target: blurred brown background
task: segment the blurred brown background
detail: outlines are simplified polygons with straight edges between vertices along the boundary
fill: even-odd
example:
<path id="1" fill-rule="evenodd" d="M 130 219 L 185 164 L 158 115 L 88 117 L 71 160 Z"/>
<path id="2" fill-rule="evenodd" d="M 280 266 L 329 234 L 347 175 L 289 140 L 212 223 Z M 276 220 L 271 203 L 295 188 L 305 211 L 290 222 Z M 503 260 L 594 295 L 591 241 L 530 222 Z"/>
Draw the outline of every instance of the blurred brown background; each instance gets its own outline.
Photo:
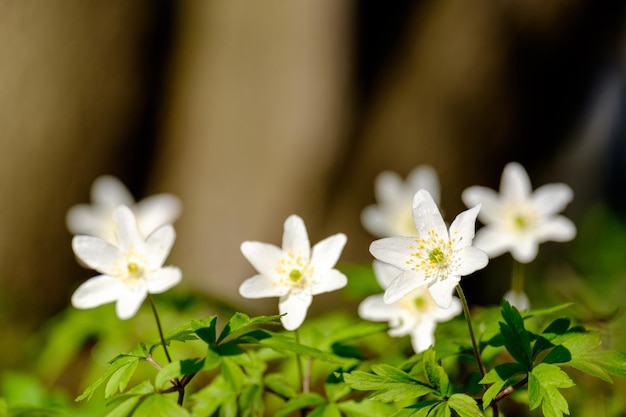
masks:
<path id="1" fill-rule="evenodd" d="M 441 177 L 444 210 L 450 220 L 461 208 L 460 191 L 474 183 L 497 187 L 503 164 L 514 159 L 527 166 L 535 185 L 565 180 L 574 186 L 577 204 L 602 197 L 624 210 L 625 163 L 624 112 L 625 5 L 623 1 L 564 0 L 486 1 L 442 0 L 370 2 L 324 0 L 282 1 L 157 1 L 1 0 L 0 5 L 0 299 L 1 321 L 35 329 L 45 318 L 68 305 L 70 295 L 80 282 L 94 274 L 75 264 L 63 217 L 72 204 L 87 202 L 92 179 L 104 173 L 120 176 L 137 198 L 156 192 L 171 192 L 183 199 L 183 215 L 176 225 L 178 238 L 169 262 L 183 268 L 186 284 L 232 303 L 243 303 L 235 289 L 254 272 L 238 250 L 242 240 L 258 240 L 280 244 L 283 220 L 292 212 L 304 217 L 313 243 L 332 233 L 343 231 L 350 237 L 342 261 L 370 262 L 367 248 L 372 238 L 360 227 L 360 210 L 373 201 L 373 177 L 384 168 L 405 174 L 418 163 L 432 163 Z"/>

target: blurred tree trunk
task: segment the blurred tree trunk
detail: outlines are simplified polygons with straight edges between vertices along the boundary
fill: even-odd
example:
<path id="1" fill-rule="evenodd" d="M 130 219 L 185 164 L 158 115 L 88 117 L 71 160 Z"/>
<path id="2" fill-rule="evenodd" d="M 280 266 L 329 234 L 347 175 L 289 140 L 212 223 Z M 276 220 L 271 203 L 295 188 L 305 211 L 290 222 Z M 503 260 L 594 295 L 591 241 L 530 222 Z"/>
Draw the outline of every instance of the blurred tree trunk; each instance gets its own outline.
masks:
<path id="1" fill-rule="evenodd" d="M 236 1 L 183 3 L 169 90 L 165 115 L 166 125 L 162 133 L 163 144 L 153 175 L 161 188 L 173 190 L 183 199 L 184 213 L 177 225 L 178 238 L 171 260 L 182 266 L 186 279 L 214 296 L 238 303 L 243 301 L 236 290 L 243 280 L 255 273 L 238 249 L 244 240 L 259 240 L 281 245 L 283 221 L 292 213 L 299 214 L 308 226 L 312 243 L 324 237 L 318 233 L 332 168 L 336 163 L 349 115 L 347 105 L 351 28 L 351 2 L 328 0 L 311 0 L 292 2 L 273 0 L 261 2 Z"/>

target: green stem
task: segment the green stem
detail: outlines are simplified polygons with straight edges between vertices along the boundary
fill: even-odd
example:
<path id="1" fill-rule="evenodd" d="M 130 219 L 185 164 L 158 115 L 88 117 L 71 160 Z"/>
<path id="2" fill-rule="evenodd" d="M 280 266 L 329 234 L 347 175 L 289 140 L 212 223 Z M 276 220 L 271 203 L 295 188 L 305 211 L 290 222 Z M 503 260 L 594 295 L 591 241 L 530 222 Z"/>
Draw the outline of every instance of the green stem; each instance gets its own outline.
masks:
<path id="1" fill-rule="evenodd" d="M 457 284 L 456 291 L 458 295 L 461 302 L 464 314 L 466 320 L 475 358 L 476 358 L 482 378 L 486 375 L 486 369 L 482 360 L 478 347 L 471 322 L 471 318 L 468 305 L 463 291 L 460 285 L 461 284 Z M 493 414 L 494 417 L 499 417 L 499 411 L 496 402 L 492 402 Z"/>
<path id="2" fill-rule="evenodd" d="M 485 367 L 482 361 L 473 330 L 468 304 L 463 291 L 459 283 L 456 287 L 457 293 L 461 302 L 465 318 L 467 323 L 470 336 L 472 344 L 474 355 L 477 361 L 482 377 L 484 377 L 486 373 Z"/>
<path id="3" fill-rule="evenodd" d="M 308 368 L 305 372 L 302 362 L 302 359 L 299 354 L 296 354 L 296 357 L 299 375 L 301 382 L 302 393 L 307 393 L 310 389 L 310 371 Z M 296 328 L 295 332 L 295 339 L 296 343 L 300 344 L 299 337 L 299 333 Z"/>
<path id="4" fill-rule="evenodd" d="M 148 294 L 147 298 L 148 298 L 152 311 L 154 315 L 158 330 L 162 346 L 166 357 L 169 363 L 172 363 L 172 361 L 169 353 L 167 347 L 161 324 L 154 299 L 152 295 Z M 173 386 L 174 391 L 178 391 L 178 405 L 182 406 L 184 401 L 185 390 L 185 386 L 188 381 L 184 384 L 177 378 L 172 380 Z"/>
<path id="5" fill-rule="evenodd" d="M 152 295 L 148 293 L 148 299 L 155 318 L 160 338 L 162 346 L 164 350 L 167 359 L 170 364 L 172 361 L 168 351 L 163 332 L 161 324 L 154 299 Z"/>

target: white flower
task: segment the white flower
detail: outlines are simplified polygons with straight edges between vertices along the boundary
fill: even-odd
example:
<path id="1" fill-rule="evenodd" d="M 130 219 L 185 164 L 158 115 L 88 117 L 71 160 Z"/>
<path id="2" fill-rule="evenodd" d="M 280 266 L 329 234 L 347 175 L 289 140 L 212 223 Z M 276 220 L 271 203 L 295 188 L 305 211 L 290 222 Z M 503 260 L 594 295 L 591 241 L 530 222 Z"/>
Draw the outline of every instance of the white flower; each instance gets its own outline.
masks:
<path id="1" fill-rule="evenodd" d="M 358 312 L 361 318 L 374 321 L 388 321 L 390 327 L 388 332 L 390 336 L 397 337 L 410 334 L 413 348 L 416 353 L 424 351 L 435 342 L 434 334 L 437 323 L 449 320 L 459 314 L 462 310 L 460 301 L 454 297 L 449 308 L 441 308 L 435 304 L 425 285 L 413 290 L 392 304 L 384 303 L 383 294 L 375 295 L 368 297 L 360 304 Z M 384 290 L 388 288 L 401 271 L 397 267 L 374 260 L 373 268 L 378 282 Z"/>
<path id="2" fill-rule="evenodd" d="M 311 249 L 306 228 L 302 219 L 296 215 L 292 215 L 285 221 L 282 245 L 282 249 L 272 244 L 246 241 L 241 246 L 242 253 L 259 273 L 243 282 L 239 289 L 240 294 L 247 298 L 279 297 L 279 314 L 286 314 L 280 318 L 286 330 L 296 330 L 303 322 L 314 295 L 336 290 L 345 286 L 347 282 L 346 276 L 334 268 L 347 240 L 346 236 L 340 232 L 319 242 Z"/>
<path id="3" fill-rule="evenodd" d="M 66 222 L 69 231 L 73 234 L 82 234 L 100 237 L 114 244 L 116 227 L 113 218 L 113 213 L 116 208 L 123 205 L 129 207 L 135 215 L 139 229 L 145 237 L 163 225 L 173 223 L 179 216 L 181 209 L 180 199 L 171 194 L 160 194 L 148 197 L 136 203 L 133 197 L 121 181 L 114 176 L 99 176 L 94 182 L 91 189 L 91 196 L 92 204 L 80 204 L 72 207 L 67 211 Z"/>
<path id="4" fill-rule="evenodd" d="M 370 246 L 370 252 L 377 259 L 395 266 L 402 270 L 383 294 L 385 303 L 394 303 L 402 298 L 418 287 L 427 286 L 434 301 L 440 308 L 449 308 L 452 303 L 452 292 L 462 277 L 485 267 L 488 262 L 487 255 L 472 246 L 476 218 L 480 205 L 459 214 L 455 219 L 448 230 L 436 205 L 429 193 L 425 190 L 420 190 L 415 195 L 413 206 L 413 216 L 417 233 L 417 237 L 394 237 L 375 240 Z"/>
<path id="5" fill-rule="evenodd" d="M 517 308 L 517 309 L 521 311 L 530 309 L 530 302 L 528 296 L 524 291 L 520 292 L 512 289 L 507 291 L 503 297 L 506 300 L 513 306 Z"/>
<path id="6" fill-rule="evenodd" d="M 557 214 L 563 210 L 573 197 L 572 189 L 565 184 L 558 183 L 545 185 L 532 192 L 530 180 L 524 168 L 519 163 L 508 163 L 504 169 L 501 180 L 499 196 L 493 189 L 479 186 L 470 187 L 463 192 L 462 197 L 464 202 L 468 207 L 482 203 L 482 208 L 477 218 L 485 225 L 476 234 L 475 245 L 486 252 L 491 259 L 509 251 L 516 260 L 522 263 L 528 263 L 536 258 L 539 244 L 550 240 L 560 242 L 569 241 L 576 236 L 576 227 L 570 220 Z"/>
<path id="7" fill-rule="evenodd" d="M 375 178 L 375 194 L 379 205 L 371 205 L 362 210 L 361 221 L 365 229 L 373 235 L 379 237 L 402 236 L 410 236 L 414 234 L 415 230 L 412 215 L 412 204 L 415 193 L 422 188 L 429 191 L 437 205 L 439 201 L 440 187 L 436 171 L 431 166 L 423 165 L 412 169 L 405 182 L 397 173 L 390 171 L 383 171 Z"/>
<path id="8" fill-rule="evenodd" d="M 180 283 L 182 273 L 179 268 L 171 266 L 162 266 L 171 249 L 175 239 L 175 231 L 171 225 L 162 226 L 145 239 L 139 230 L 134 215 L 128 207 L 121 206 L 114 211 L 113 218 L 117 226 L 117 247 L 96 236 L 77 235 L 72 239 L 72 246 L 75 254 L 84 263 L 101 274 L 91 278 L 82 284 L 73 294 L 72 303 L 76 308 L 85 309 L 96 307 L 116 300 L 116 314 L 121 319 L 127 319 L 134 316 L 148 294 L 161 293 Z"/>

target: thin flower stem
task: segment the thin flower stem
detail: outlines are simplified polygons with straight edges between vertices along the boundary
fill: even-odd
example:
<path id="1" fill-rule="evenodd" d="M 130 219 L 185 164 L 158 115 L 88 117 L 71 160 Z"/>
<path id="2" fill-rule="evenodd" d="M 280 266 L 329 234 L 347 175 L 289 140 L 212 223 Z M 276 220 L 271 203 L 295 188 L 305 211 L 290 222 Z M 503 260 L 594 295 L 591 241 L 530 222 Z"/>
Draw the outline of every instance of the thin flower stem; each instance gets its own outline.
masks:
<path id="1" fill-rule="evenodd" d="M 514 260 L 512 273 L 511 288 L 515 293 L 520 294 L 524 294 L 524 264 Z"/>
<path id="2" fill-rule="evenodd" d="M 465 318 L 467 323 L 470 336 L 475 357 L 478 363 L 482 378 L 486 375 L 486 370 L 481 358 L 478 348 L 473 330 L 468 304 L 463 291 L 459 283 L 456 287 L 456 290 L 461 302 Z"/>
<path id="3" fill-rule="evenodd" d="M 173 362 L 172 361 L 168 351 L 161 325 L 156 306 L 154 299 L 151 294 L 148 294 L 148 299 L 154 315 L 156 322 L 161 342 L 164 352 L 169 363 Z"/>
<path id="4" fill-rule="evenodd" d="M 310 373 L 308 370 L 305 372 L 300 355 L 296 353 L 296 357 L 299 375 L 301 382 L 301 386 L 303 394 L 304 393 L 308 392 L 310 388 L 309 384 L 310 382 Z M 296 328 L 295 332 L 295 339 L 296 343 L 300 344 L 299 337 L 299 333 Z"/>

